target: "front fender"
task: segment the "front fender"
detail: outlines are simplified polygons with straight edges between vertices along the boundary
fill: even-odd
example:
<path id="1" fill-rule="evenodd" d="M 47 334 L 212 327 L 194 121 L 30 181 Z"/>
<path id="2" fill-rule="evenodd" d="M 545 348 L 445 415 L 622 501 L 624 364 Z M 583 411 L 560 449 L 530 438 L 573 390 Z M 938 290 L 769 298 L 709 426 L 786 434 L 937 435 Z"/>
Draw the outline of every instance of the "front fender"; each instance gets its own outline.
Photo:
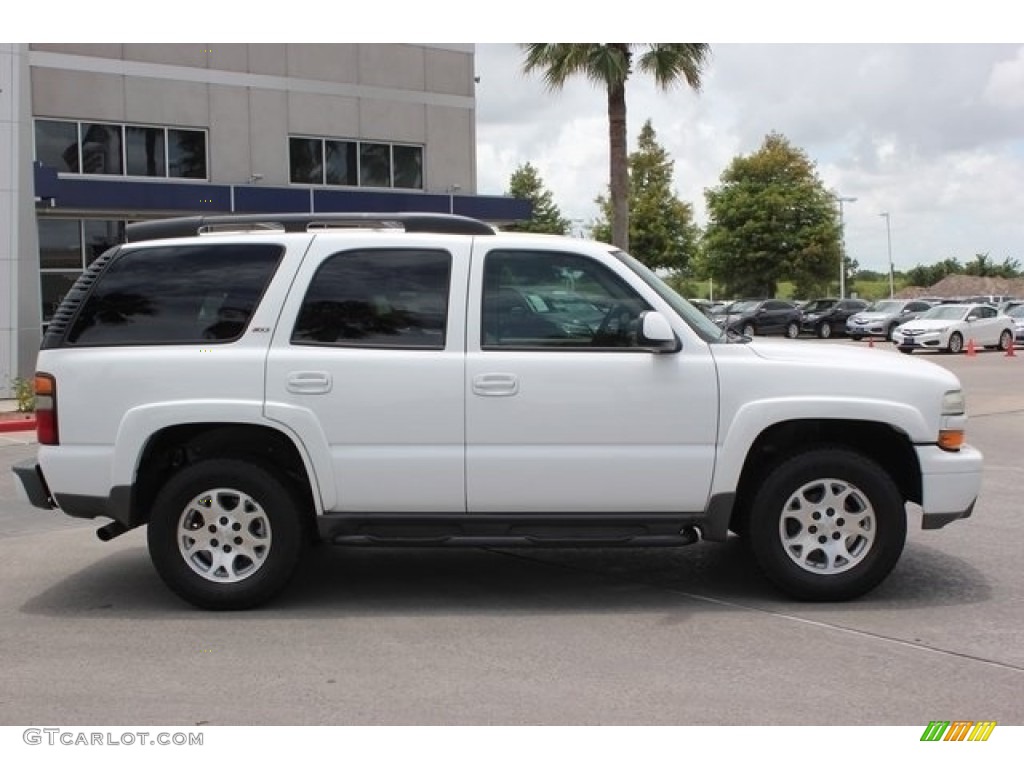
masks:
<path id="1" fill-rule="evenodd" d="M 883 424 L 903 432 L 909 436 L 922 438 L 928 431 L 926 419 L 920 411 L 904 403 L 873 399 L 855 399 L 831 397 L 784 397 L 752 401 L 739 406 L 730 419 L 722 419 L 729 428 L 722 430 L 711 494 L 734 492 L 737 487 L 745 462 L 752 445 L 766 429 L 786 422 L 823 420 L 832 421 L 858 421 Z"/>

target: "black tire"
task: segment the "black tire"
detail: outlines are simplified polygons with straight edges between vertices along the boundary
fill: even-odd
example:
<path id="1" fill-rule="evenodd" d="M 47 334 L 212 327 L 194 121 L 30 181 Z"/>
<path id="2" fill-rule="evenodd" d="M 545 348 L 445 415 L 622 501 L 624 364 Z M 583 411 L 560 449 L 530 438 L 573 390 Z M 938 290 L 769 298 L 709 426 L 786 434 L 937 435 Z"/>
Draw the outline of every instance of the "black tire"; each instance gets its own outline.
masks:
<path id="1" fill-rule="evenodd" d="M 818 327 L 817 332 L 817 336 L 822 339 L 826 339 L 831 338 L 832 334 L 832 329 L 831 324 L 827 322 L 822 322 Z"/>
<path id="2" fill-rule="evenodd" d="M 1014 345 L 1014 336 L 1012 332 L 1008 330 L 1004 330 L 999 337 L 998 349 L 1005 352 L 1009 350 Z"/>
<path id="3" fill-rule="evenodd" d="M 751 323 L 747 323 L 743 325 L 741 331 L 742 335 L 749 337 L 754 337 L 756 333 L 756 327 Z"/>
<path id="4" fill-rule="evenodd" d="M 953 354 L 959 354 L 963 349 L 963 338 L 961 334 L 955 331 L 950 337 L 949 343 L 946 351 Z"/>
<path id="5" fill-rule="evenodd" d="M 886 336 L 886 340 L 892 342 L 894 334 L 898 326 L 899 325 L 894 323 L 890 325 L 887 329 Z"/>
<path id="6" fill-rule="evenodd" d="M 899 351 L 904 354 L 911 354 L 913 351 L 913 349 L 904 347 L 898 347 Z"/>
<path id="7" fill-rule="evenodd" d="M 842 601 L 859 597 L 874 588 L 889 574 L 899 558 L 906 540 L 907 518 L 902 496 L 892 479 L 878 463 L 857 452 L 841 447 L 822 447 L 795 455 L 779 463 L 766 477 L 756 496 L 749 526 L 749 543 L 760 569 L 780 590 L 798 599 L 812 601 Z"/>
<path id="8" fill-rule="evenodd" d="M 795 321 L 790 321 L 785 328 L 785 335 L 787 338 L 794 339 L 798 338 L 800 333 L 800 329 L 799 324 Z"/>
<path id="9" fill-rule="evenodd" d="M 251 608 L 270 600 L 287 585 L 299 561 L 305 540 L 301 506 L 288 486 L 270 469 L 258 463 L 234 459 L 210 459 L 187 466 L 171 478 L 156 495 L 147 534 L 150 555 L 157 572 L 170 589 L 190 603 L 204 609 L 233 610 Z"/>
<path id="10" fill-rule="evenodd" d="M 849 334 L 850 338 L 855 342 L 859 342 L 864 338 L 860 335 L 854 334 Z"/>

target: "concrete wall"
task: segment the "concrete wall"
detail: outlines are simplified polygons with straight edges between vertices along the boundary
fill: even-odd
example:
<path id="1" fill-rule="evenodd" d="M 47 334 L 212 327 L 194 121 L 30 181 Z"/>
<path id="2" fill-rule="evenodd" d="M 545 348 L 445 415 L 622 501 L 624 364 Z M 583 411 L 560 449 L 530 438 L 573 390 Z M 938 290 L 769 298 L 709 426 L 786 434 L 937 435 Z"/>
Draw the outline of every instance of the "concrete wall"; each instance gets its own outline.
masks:
<path id="1" fill-rule="evenodd" d="M 31 160 L 32 154 L 32 129 L 27 46 L 21 44 L 0 44 L 0 398 L 13 397 L 12 378 L 32 376 L 40 340 L 40 299 L 38 261 L 38 239 L 35 221 Z"/>
<path id="2" fill-rule="evenodd" d="M 424 144 L 424 191 L 442 191 L 456 183 L 465 195 L 475 193 L 475 140 L 474 57 L 472 45 L 338 44 L 31 44 L 33 114 L 38 117 L 70 118 L 208 129 L 209 180 L 216 183 L 244 183 L 257 173 L 264 184 L 288 185 L 287 136 L 296 134 Z"/>

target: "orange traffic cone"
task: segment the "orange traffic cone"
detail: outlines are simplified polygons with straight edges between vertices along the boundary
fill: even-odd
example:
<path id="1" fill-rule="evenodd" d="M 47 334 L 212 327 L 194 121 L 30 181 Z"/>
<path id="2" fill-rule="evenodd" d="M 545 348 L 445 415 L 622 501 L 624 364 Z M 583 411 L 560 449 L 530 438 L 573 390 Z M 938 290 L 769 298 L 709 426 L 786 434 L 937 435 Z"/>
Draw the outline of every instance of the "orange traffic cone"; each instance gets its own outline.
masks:
<path id="1" fill-rule="evenodd" d="M 966 353 L 967 356 L 976 356 L 977 353 L 975 347 L 974 342 L 972 337 L 968 342 Z"/>
<path id="2" fill-rule="evenodd" d="M 869 340 L 868 347 L 870 348 L 874 348 L 874 338 L 870 336 L 869 335 Z"/>
<path id="3" fill-rule="evenodd" d="M 1015 357 L 1015 342 L 1011 341 L 1010 345 L 1009 345 L 1005 354 L 1006 357 Z"/>

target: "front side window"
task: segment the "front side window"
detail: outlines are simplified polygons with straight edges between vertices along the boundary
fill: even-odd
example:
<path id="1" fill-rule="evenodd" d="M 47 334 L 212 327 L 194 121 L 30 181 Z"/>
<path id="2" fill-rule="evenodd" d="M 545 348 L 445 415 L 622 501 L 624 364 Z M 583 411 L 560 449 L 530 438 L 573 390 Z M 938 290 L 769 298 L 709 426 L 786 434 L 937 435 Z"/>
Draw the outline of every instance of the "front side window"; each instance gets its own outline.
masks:
<path id="1" fill-rule="evenodd" d="M 445 345 L 451 265 L 451 255 L 445 251 L 410 249 L 382 249 L 344 252 L 332 255 L 319 267 L 304 298 L 292 337 L 292 343 L 297 344 L 391 348 L 443 349 Z"/>
<path id="2" fill-rule="evenodd" d="M 571 253 L 532 251 L 492 251 L 485 259 L 482 310 L 481 347 L 486 350 L 509 348 L 579 349 L 635 348 L 640 346 L 638 330 L 640 314 L 650 309 L 649 305 L 612 271 L 592 259 Z"/>
<path id="3" fill-rule="evenodd" d="M 76 345 L 125 345 L 229 342 L 241 337 L 275 270 L 284 249 L 274 244 L 222 244 L 218 245 L 172 246 L 125 251 L 101 274 L 74 322 L 67 341 Z"/>

